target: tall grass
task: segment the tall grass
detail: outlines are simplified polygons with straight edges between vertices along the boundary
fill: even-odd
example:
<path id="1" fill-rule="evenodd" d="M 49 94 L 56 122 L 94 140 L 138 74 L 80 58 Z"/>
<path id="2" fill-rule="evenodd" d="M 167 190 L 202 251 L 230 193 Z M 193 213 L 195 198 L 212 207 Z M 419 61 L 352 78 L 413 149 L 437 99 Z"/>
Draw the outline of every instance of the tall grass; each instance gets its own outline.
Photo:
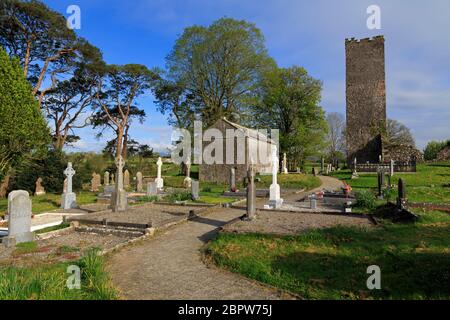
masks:
<path id="1" fill-rule="evenodd" d="M 91 250 L 80 260 L 72 264 L 79 265 L 81 272 L 81 288 L 70 290 L 67 286 L 67 279 L 71 274 L 67 273 L 67 268 L 71 263 L 61 263 L 49 265 L 43 265 L 31 267 L 14 267 L 12 266 L 0 268 L 0 300 L 109 300 L 117 298 L 117 294 L 110 282 L 109 277 L 104 268 L 104 258 L 98 255 L 98 250 Z"/>

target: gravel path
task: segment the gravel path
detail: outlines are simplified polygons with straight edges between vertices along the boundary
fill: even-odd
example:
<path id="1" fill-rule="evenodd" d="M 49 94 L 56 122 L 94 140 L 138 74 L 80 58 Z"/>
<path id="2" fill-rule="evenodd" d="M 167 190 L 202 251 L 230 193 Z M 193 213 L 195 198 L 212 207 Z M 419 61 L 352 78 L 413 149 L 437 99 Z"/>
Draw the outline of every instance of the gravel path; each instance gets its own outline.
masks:
<path id="1" fill-rule="evenodd" d="M 292 297 L 283 294 L 276 290 L 261 285 L 235 274 L 205 265 L 202 261 L 200 249 L 210 239 L 216 235 L 219 227 L 244 213 L 242 210 L 217 208 L 204 217 L 200 217 L 167 230 L 154 238 L 145 241 L 135 246 L 125 248 L 110 257 L 108 265 L 114 283 L 120 290 L 123 298 L 128 299 L 266 299 L 288 299 Z"/>

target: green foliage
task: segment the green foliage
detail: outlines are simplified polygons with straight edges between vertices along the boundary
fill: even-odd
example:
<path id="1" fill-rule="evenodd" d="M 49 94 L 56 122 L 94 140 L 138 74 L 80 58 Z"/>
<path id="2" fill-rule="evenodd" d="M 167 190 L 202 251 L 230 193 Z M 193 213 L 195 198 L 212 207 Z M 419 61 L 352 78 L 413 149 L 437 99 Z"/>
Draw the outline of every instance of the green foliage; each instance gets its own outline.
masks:
<path id="1" fill-rule="evenodd" d="M 371 191 L 367 190 L 363 190 L 356 192 L 356 206 L 360 208 L 363 208 L 371 210 L 375 208 L 376 204 L 376 200 L 375 196 Z"/>
<path id="2" fill-rule="evenodd" d="M 77 289 L 69 290 L 66 284 L 68 277 L 67 268 L 70 263 L 60 263 L 48 265 L 39 265 L 28 268 L 26 267 L 0 267 L 0 300 L 106 300 L 117 299 L 117 293 L 111 284 L 107 273 L 104 266 L 105 265 L 104 258 L 97 255 L 97 251 L 89 251 L 86 256 L 79 261 L 74 263 L 79 265 L 82 274 L 81 285 L 81 289 Z M 77 248 L 61 247 L 61 252 L 67 252 L 75 250 Z"/>
<path id="3" fill-rule="evenodd" d="M 0 178 L 7 172 L 10 167 L 19 164 L 24 156 L 31 151 L 43 147 L 49 140 L 49 130 L 37 103 L 31 93 L 31 89 L 23 74 L 23 71 L 17 59 L 11 60 L 3 49 L 0 48 Z"/>
<path id="4" fill-rule="evenodd" d="M 14 189 L 26 190 L 32 193 L 35 191 L 35 185 L 36 181 L 40 176 L 43 180 L 43 185 L 47 192 L 62 194 L 65 177 L 63 173 L 67 165 L 67 160 L 63 151 L 52 148 L 45 153 L 40 155 L 35 158 L 29 158 L 22 162 L 15 170 L 13 182 Z"/>
<path id="5" fill-rule="evenodd" d="M 450 279 L 450 257 L 447 253 L 450 243 L 450 216 L 442 212 L 427 212 L 421 214 L 421 222 L 414 224 L 385 224 L 382 228 L 364 229 L 344 227 L 338 227 L 322 230 L 311 230 L 295 236 L 280 237 L 256 234 L 231 234 L 223 233 L 208 245 L 207 253 L 217 265 L 264 283 L 296 293 L 305 299 L 450 299 L 450 289 L 448 285 Z M 378 265 L 382 271 L 382 290 L 368 290 L 366 284 L 368 276 L 366 268 L 371 265 Z"/>
<path id="6" fill-rule="evenodd" d="M 139 202 L 154 202 L 158 200 L 158 196 L 144 196 L 139 198 Z"/>
<path id="7" fill-rule="evenodd" d="M 165 200 L 170 202 L 185 201 L 191 200 L 192 196 L 190 192 L 181 191 L 177 191 L 164 197 Z"/>
<path id="8" fill-rule="evenodd" d="M 424 159 L 427 160 L 434 160 L 437 158 L 437 154 L 444 148 L 445 148 L 450 141 L 450 140 L 446 141 L 430 141 L 426 146 L 424 150 Z"/>
<path id="9" fill-rule="evenodd" d="M 17 244 L 15 249 L 14 254 L 26 254 L 35 252 L 38 248 L 38 246 L 36 242 L 34 241 L 30 241 L 32 242 L 25 242 Z"/>
<path id="10" fill-rule="evenodd" d="M 201 26 L 192 26 L 185 29 L 182 35 L 178 38 L 172 51 L 167 58 L 167 77 L 159 81 L 154 91 L 160 111 L 169 113 L 171 124 L 188 128 L 192 127 L 195 115 L 199 116 L 205 126 L 209 126 L 222 116 L 232 119 L 235 114 L 244 115 L 244 109 L 258 87 L 261 75 L 266 69 L 274 64 L 273 60 L 268 56 L 262 33 L 254 24 L 229 18 L 222 18 L 205 27 Z"/>
<path id="11" fill-rule="evenodd" d="M 309 75 L 305 69 L 297 66 L 287 68 L 274 68 L 265 74 L 262 89 L 260 101 L 254 106 L 252 123 L 256 126 L 267 128 L 276 128 L 280 130 L 280 151 L 288 153 L 290 158 L 305 159 L 307 156 L 316 155 L 324 148 L 325 135 L 327 132 L 327 124 L 323 109 L 319 105 L 321 97 L 322 85 L 321 81 L 315 79 Z"/>

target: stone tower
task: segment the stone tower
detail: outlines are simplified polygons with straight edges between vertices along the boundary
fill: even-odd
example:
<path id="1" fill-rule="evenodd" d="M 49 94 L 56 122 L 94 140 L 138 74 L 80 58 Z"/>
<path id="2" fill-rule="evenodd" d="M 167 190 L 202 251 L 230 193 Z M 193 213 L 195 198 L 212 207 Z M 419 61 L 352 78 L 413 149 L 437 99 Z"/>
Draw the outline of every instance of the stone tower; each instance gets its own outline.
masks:
<path id="1" fill-rule="evenodd" d="M 385 130 L 386 124 L 386 102 L 385 69 L 384 36 L 377 36 L 377 37 L 358 40 L 354 38 L 345 40 L 346 58 L 346 120 L 347 124 L 346 128 L 348 157 L 348 163 L 351 164 L 356 156 L 357 163 L 375 163 L 379 161 L 379 156 L 383 154 L 382 134 Z"/>

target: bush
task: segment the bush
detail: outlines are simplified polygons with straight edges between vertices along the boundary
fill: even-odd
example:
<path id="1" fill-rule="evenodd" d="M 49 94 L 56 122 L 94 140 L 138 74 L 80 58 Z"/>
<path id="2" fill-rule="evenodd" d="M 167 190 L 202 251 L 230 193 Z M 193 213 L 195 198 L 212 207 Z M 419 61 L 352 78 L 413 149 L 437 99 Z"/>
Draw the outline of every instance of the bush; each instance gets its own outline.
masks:
<path id="1" fill-rule="evenodd" d="M 190 192 L 175 192 L 165 197 L 166 200 L 170 202 L 185 201 L 187 201 L 192 199 L 192 196 Z"/>
<path id="2" fill-rule="evenodd" d="M 448 141 L 430 141 L 424 150 L 424 159 L 427 160 L 434 160 L 437 158 L 437 154 L 447 145 Z"/>
<path id="3" fill-rule="evenodd" d="M 370 191 L 366 190 L 363 190 L 356 193 L 356 206 L 362 208 L 370 209 L 370 210 L 375 208 L 376 204 L 376 199 L 374 194 Z"/>
<path id="4" fill-rule="evenodd" d="M 36 158 L 28 159 L 24 161 L 16 168 L 13 185 L 15 189 L 25 190 L 34 194 L 36 181 L 40 176 L 43 180 L 43 185 L 46 191 L 50 193 L 62 193 L 65 177 L 63 173 L 67 165 L 66 157 L 62 151 L 51 148 L 45 154 L 41 155 Z"/>

